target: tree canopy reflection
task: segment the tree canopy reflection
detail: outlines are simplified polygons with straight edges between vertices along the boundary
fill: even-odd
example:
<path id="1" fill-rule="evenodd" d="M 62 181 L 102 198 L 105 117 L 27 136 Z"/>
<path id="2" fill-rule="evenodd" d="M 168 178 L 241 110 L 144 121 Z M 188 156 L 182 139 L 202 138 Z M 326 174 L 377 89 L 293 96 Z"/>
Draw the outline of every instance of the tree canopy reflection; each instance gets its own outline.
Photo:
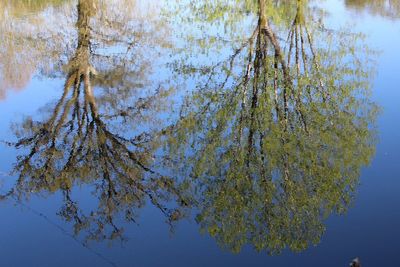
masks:
<path id="1" fill-rule="evenodd" d="M 286 248 L 296 251 L 306 249 L 309 245 L 318 243 L 324 231 L 324 220 L 332 213 L 342 213 L 346 211 L 356 191 L 361 168 L 369 163 L 374 151 L 376 106 L 369 100 L 369 77 L 372 70 L 368 59 L 369 52 L 359 45 L 361 36 L 347 31 L 333 31 L 325 28 L 322 16 L 310 9 L 307 1 L 297 1 L 295 5 L 285 5 L 289 12 L 280 13 L 283 4 L 278 1 L 259 0 L 254 12 L 257 16 L 256 27 L 249 31 L 247 40 L 228 57 L 212 66 L 176 64 L 186 69 L 189 77 L 202 73 L 207 76 L 187 100 L 181 111 L 181 118 L 174 127 L 169 128 L 169 155 L 176 155 L 177 166 L 192 183 L 194 203 L 199 203 L 197 221 L 203 230 L 215 238 L 221 246 L 238 253 L 245 244 L 251 243 L 256 249 L 276 253 Z M 208 40 L 200 40 L 200 45 L 207 44 Z M 294 14 L 285 20 L 283 15 Z M 236 14 L 221 14 L 222 17 Z"/>
<path id="2" fill-rule="evenodd" d="M 60 17 L 60 12 L 65 11 L 62 7 L 72 1 L 60 0 L 28 1 L 23 0 L 5 0 L 0 2 L 0 38 L 2 41 L 0 44 L 0 100 L 5 99 L 8 90 L 21 90 L 25 88 L 37 70 L 40 60 L 43 66 L 50 66 L 56 63 L 57 59 L 62 51 L 66 50 L 64 44 L 70 42 L 60 42 L 59 38 L 68 22 Z M 44 55 L 44 50 L 48 52 L 49 44 L 54 47 L 58 46 L 58 50 L 52 49 L 52 54 L 47 53 Z M 54 31 L 46 31 L 51 27 L 48 25 L 59 27 L 56 34 Z M 44 12 L 50 7 L 54 7 L 54 16 L 49 12 Z M 55 23 L 55 17 L 59 17 L 59 21 Z M 41 70 L 45 71 L 46 67 Z"/>
<path id="3" fill-rule="evenodd" d="M 74 54 L 63 68 L 66 77 L 62 95 L 56 104 L 48 108 L 49 118 L 38 121 L 28 118 L 14 128 L 19 139 L 14 146 L 28 152 L 19 157 L 15 170 L 20 175 L 15 188 L 8 194 L 22 200 L 28 198 L 32 194 L 52 194 L 60 191 L 63 196 L 63 204 L 58 215 L 73 223 L 76 235 L 84 231 L 88 240 L 123 239 L 123 229 L 114 221 L 122 217 L 129 221 L 135 221 L 138 210 L 144 206 L 148 200 L 163 213 L 170 224 L 182 216 L 180 209 L 186 205 L 174 180 L 153 168 L 154 157 L 159 144 L 152 134 L 152 123 L 158 123 L 156 113 L 163 109 L 163 101 L 168 98 L 169 91 L 160 85 L 154 90 L 142 91 L 147 85 L 146 77 L 151 70 L 148 60 L 139 61 L 140 57 L 135 46 L 140 45 L 141 39 L 140 31 L 135 31 L 134 42 L 127 44 L 128 36 L 123 34 L 119 37 L 120 31 L 129 31 L 125 25 L 115 28 L 117 23 L 107 18 L 110 27 L 100 28 L 101 24 L 94 24 L 95 18 L 101 11 L 101 2 L 94 0 L 80 0 L 77 6 L 77 44 Z M 93 193 L 98 202 L 94 210 L 85 211 L 74 198 L 74 191 L 78 185 L 93 185 Z M 125 45 L 123 52 L 116 51 L 111 55 L 97 52 L 96 47 Z M 174 200 L 178 204 L 166 206 L 164 202 Z"/>
<path id="4" fill-rule="evenodd" d="M 395 0 L 346 0 L 345 2 L 346 6 L 354 9 L 359 11 L 363 11 L 364 10 L 370 12 L 370 13 L 379 15 L 391 18 L 396 19 L 400 17 L 400 2 Z"/>
<path id="5" fill-rule="evenodd" d="M 200 227 L 214 237 L 220 245 L 237 252 L 248 242 L 257 249 L 275 253 L 285 248 L 299 251 L 318 243 L 324 231 L 324 221 L 331 213 L 345 213 L 355 194 L 361 168 L 369 163 L 374 152 L 376 106 L 369 100 L 369 85 L 371 72 L 370 51 L 363 47 L 362 36 L 348 31 L 327 29 L 324 24 L 323 12 L 311 7 L 309 1 L 301 0 L 291 2 L 266 0 L 251 1 L 221 0 L 207 6 L 208 1 L 190 1 L 189 6 L 202 26 L 224 24 L 227 40 L 200 32 L 198 38 L 187 36 L 192 45 L 180 49 L 177 62 L 170 64 L 179 80 L 194 80 L 198 86 L 186 97 L 175 123 L 165 125 L 161 114 L 168 105 L 170 89 L 162 83 L 156 84 L 148 78 L 154 59 L 152 51 L 157 51 L 158 47 L 169 46 L 162 22 L 147 17 L 143 32 L 136 29 L 142 23 L 134 23 L 127 13 L 116 14 L 106 11 L 118 1 L 79 0 L 76 9 L 76 43 L 65 62 L 61 53 L 55 53 L 63 64 L 54 72 L 65 77 L 63 92 L 56 104 L 47 107 L 48 117 L 38 121 L 28 118 L 14 129 L 18 138 L 15 146 L 27 152 L 18 159 L 16 166 L 19 177 L 16 185 L 9 195 L 22 199 L 34 194 L 63 193 L 63 204 L 59 212 L 64 219 L 73 223 L 76 233 L 86 232 L 89 239 L 99 240 L 123 238 L 123 230 L 117 223 L 121 217 L 133 222 L 139 210 L 148 200 L 164 214 L 170 224 L 183 217 L 188 208 L 193 208 Z M 73 193 L 77 185 L 94 185 L 95 208 L 88 212 L 81 208 Z M 187 59 L 196 58 L 200 50 L 221 60 L 228 50 L 233 52 L 219 62 Z M 165 169 L 156 166 L 161 160 Z"/>

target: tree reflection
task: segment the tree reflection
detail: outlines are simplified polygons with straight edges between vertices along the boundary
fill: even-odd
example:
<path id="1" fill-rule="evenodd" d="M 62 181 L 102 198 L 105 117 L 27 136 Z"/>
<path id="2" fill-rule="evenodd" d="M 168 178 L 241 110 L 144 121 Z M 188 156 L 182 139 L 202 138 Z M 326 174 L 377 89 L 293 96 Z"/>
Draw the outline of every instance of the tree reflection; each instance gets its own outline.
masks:
<path id="1" fill-rule="evenodd" d="M 374 151 L 376 106 L 369 100 L 369 77 L 371 73 L 368 52 L 359 47 L 361 36 L 348 32 L 333 31 L 325 28 L 321 16 L 314 17 L 317 13 L 308 8 L 308 1 L 299 1 L 295 4 L 286 6 L 294 16 L 285 21 L 278 20 L 282 5 L 277 1 L 259 0 L 257 10 L 257 25 L 247 40 L 226 60 L 211 66 L 190 67 L 189 76 L 208 73 L 208 78 L 203 81 L 183 105 L 181 118 L 174 127 L 168 128 L 169 142 L 169 155 L 176 155 L 175 163 L 189 180 L 192 186 L 194 202 L 198 203 L 197 221 L 203 230 L 214 236 L 220 245 L 238 253 L 246 243 L 252 244 L 256 249 L 276 253 L 285 248 L 299 251 L 319 242 L 324 231 L 324 220 L 332 213 L 344 213 L 353 199 L 359 181 L 360 169 L 369 163 Z M 208 42 L 202 39 L 201 44 Z"/>
<path id="2" fill-rule="evenodd" d="M 51 6 L 56 9 L 60 9 L 57 13 L 61 10 L 61 7 L 71 1 L 61 0 L 54 0 L 34 1 L 18 0 L 12 1 L 8 0 L 0 1 L 0 38 L 2 41 L 0 44 L 0 100 L 5 99 L 7 91 L 12 90 L 21 90 L 25 88 L 37 70 L 40 60 L 43 66 L 52 66 L 59 56 L 62 51 L 66 50 L 65 44 L 69 42 L 60 42 L 59 37 L 65 28 L 66 20 L 60 19 L 62 27 L 53 21 L 49 13 L 44 14 L 46 9 Z M 57 33 L 46 32 L 47 25 L 56 25 L 60 26 Z M 43 54 L 49 43 L 58 49 L 52 49 L 52 54 L 47 53 Z M 41 70 L 45 71 L 46 67 Z"/>
<path id="3" fill-rule="evenodd" d="M 58 6 L 70 0 L 39 0 L 35 1 L 27 0 L 3 0 L 1 3 L 3 9 L 8 9 L 8 13 L 9 12 L 18 16 L 23 16 L 29 13 L 39 12 L 47 7 L 52 6 Z"/>
<path id="4" fill-rule="evenodd" d="M 15 128 L 18 139 L 15 146 L 28 152 L 18 159 L 16 170 L 20 175 L 16 185 L 7 197 L 28 198 L 32 194 L 62 193 L 64 201 L 59 214 L 74 225 L 76 234 L 86 231 L 88 239 L 98 240 L 123 238 L 123 230 L 118 221 L 122 217 L 131 222 L 148 199 L 164 214 L 170 224 L 182 217 L 189 204 L 195 204 L 196 218 L 201 228 L 217 239 L 219 244 L 237 252 L 248 242 L 257 249 L 275 253 L 287 247 L 298 252 L 319 241 L 324 231 L 324 221 L 331 213 L 345 213 L 353 198 L 359 181 L 360 169 L 368 164 L 374 152 L 376 106 L 369 100 L 370 52 L 362 46 L 361 36 L 348 31 L 333 31 L 324 26 L 322 13 L 310 7 L 308 1 L 299 0 L 295 2 L 264 0 L 239 2 L 227 0 L 215 1 L 190 1 L 191 8 L 201 10 L 202 25 L 213 24 L 213 20 L 224 20 L 228 37 L 243 43 L 237 48 L 228 47 L 232 42 L 224 40 L 222 46 L 215 45 L 219 38 L 207 37 L 198 39 L 188 36 L 194 46 L 185 47 L 176 64 L 172 64 L 179 82 L 184 79 L 194 79 L 198 85 L 183 104 L 180 116 L 173 125 L 166 125 L 161 113 L 170 93 L 166 86 L 157 85 L 148 78 L 154 60 L 151 51 L 165 45 L 166 34 L 160 21 L 146 17 L 144 31 L 135 30 L 142 23 L 134 23 L 127 13 L 115 13 L 113 7 L 120 1 L 80 0 L 77 7 L 76 36 L 77 44 L 67 62 L 58 56 L 63 65 L 52 73 L 66 76 L 62 95 L 55 105 L 48 108 L 49 118 L 38 121 L 29 118 Z M 77 185 L 94 185 L 95 208 L 88 211 L 73 196 Z M 201 50 L 221 60 L 226 51 L 233 51 L 228 57 L 214 64 L 214 60 L 193 60 L 192 52 Z M 178 168 L 183 179 L 175 179 L 160 172 L 159 159 L 172 170 L 162 171 L 170 174 Z M 234 8 L 239 14 L 224 8 L 228 1 L 246 9 Z M 255 17 L 255 23 L 247 33 L 239 32 Z"/>
<path id="5" fill-rule="evenodd" d="M 376 14 L 387 17 L 395 19 L 400 17 L 400 2 L 396 0 L 346 0 L 345 2 L 346 6 L 360 11 L 365 10 L 372 13 L 372 14 Z"/>
<path id="6" fill-rule="evenodd" d="M 17 0 L 19 1 L 1 1 L 0 6 L 0 57 L 0 99 L 4 99 L 8 90 L 20 90 L 26 87 L 33 76 L 52 78 L 65 76 L 63 67 L 67 65 L 71 54 L 75 53 L 76 46 L 75 42 L 78 33 L 75 28 L 77 12 L 76 7 L 76 1 L 57 0 L 35 1 Z M 128 77 L 122 77 L 124 71 L 120 68 L 124 66 L 123 61 L 130 62 L 132 67 L 143 68 L 151 62 L 150 57 L 155 54 L 156 50 L 168 45 L 166 34 L 167 29 L 159 17 L 157 9 L 150 1 L 143 4 L 139 1 L 117 0 L 97 0 L 92 2 L 97 11 L 91 20 L 92 50 L 92 62 L 99 68 L 107 67 L 108 80 L 110 87 L 117 86 L 118 81 L 124 78 L 128 81 Z M 143 43 L 147 42 L 147 46 L 138 46 L 138 40 Z M 138 86 L 136 78 L 130 85 Z M 141 62 L 140 66 L 135 63 Z"/>
<path id="7" fill-rule="evenodd" d="M 159 143 L 152 133 L 151 123 L 158 123 L 156 114 L 162 107 L 169 91 L 160 86 L 151 92 L 140 92 L 145 87 L 145 77 L 149 72 L 149 66 L 144 60 L 141 65 L 135 46 L 138 42 L 132 43 L 123 52 L 117 51 L 112 54 L 101 54 L 94 46 L 125 44 L 127 36 L 123 35 L 117 39 L 118 35 L 111 27 L 100 28 L 100 24 L 93 24 L 93 18 L 100 13 L 101 2 L 94 0 L 80 0 L 77 6 L 77 46 L 73 55 L 64 68 L 66 77 L 62 95 L 54 107 L 49 107 L 50 117 L 42 121 L 37 121 L 27 118 L 22 125 L 17 125 L 15 130 L 19 139 L 14 146 L 28 152 L 19 157 L 15 170 L 20 175 L 14 189 L 7 196 L 22 199 L 28 198 L 32 194 L 50 194 L 61 191 L 63 198 L 63 205 L 58 214 L 74 225 L 75 235 L 84 232 L 88 240 L 123 239 L 123 228 L 116 222 L 122 217 L 129 221 L 134 221 L 138 210 L 144 206 L 147 199 L 165 215 L 167 222 L 171 224 L 183 215 L 182 209 L 187 205 L 174 179 L 160 173 L 154 166 L 154 162 Z M 79 201 L 73 199 L 77 185 L 93 185 L 96 207 L 88 211 L 80 207 Z M 176 204 L 165 204 L 173 199 Z M 125 26 L 119 30 L 129 30 Z M 98 30 L 91 30 L 95 25 Z M 117 25 L 110 21 L 110 25 Z M 139 36 L 137 30 L 135 38 Z"/>

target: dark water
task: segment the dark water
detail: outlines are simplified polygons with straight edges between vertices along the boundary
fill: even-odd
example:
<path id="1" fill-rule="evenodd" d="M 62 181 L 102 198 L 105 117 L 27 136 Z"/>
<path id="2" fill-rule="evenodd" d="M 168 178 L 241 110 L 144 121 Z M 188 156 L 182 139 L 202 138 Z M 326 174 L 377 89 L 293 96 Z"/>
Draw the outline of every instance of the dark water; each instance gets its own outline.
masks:
<path id="1" fill-rule="evenodd" d="M 399 89 L 400 2 L 392 0 L 366 1 L 273 1 L 269 0 L 249 1 L 218 0 L 214 1 L 55 0 L 51 1 L 0 0 L 0 211 L 0 266 L 348 266 L 352 259 L 359 256 L 363 266 L 399 266 L 400 187 L 398 166 L 400 142 L 397 120 L 400 114 Z"/>

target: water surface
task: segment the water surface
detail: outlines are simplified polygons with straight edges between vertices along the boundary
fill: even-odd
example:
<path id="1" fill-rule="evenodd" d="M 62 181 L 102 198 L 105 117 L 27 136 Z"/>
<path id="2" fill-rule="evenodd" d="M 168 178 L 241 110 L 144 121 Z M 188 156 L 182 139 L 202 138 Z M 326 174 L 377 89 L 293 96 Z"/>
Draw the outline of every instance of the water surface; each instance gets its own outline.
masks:
<path id="1" fill-rule="evenodd" d="M 400 265 L 397 257 L 400 219 L 398 169 L 399 132 L 396 122 L 400 113 L 397 101 L 400 96 L 397 89 L 400 34 L 400 5 L 395 1 L 230 1 L 136 1 L 116 0 L 14 1 L 0 0 L 0 11 L 0 150 L 1 261 L 4 266 L 329 266 L 346 266 L 357 256 L 365 266 Z"/>

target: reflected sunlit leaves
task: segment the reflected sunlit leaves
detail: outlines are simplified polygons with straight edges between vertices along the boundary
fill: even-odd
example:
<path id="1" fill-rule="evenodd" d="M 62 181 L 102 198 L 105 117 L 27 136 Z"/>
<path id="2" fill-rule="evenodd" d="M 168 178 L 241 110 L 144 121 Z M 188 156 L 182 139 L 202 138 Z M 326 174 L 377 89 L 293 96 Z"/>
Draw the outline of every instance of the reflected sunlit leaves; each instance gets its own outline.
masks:
<path id="1" fill-rule="evenodd" d="M 74 224 L 76 235 L 84 231 L 88 240 L 124 239 L 123 230 L 117 222 L 121 218 L 135 222 L 139 210 L 148 202 L 157 207 L 166 217 L 169 224 L 181 219 L 191 208 L 196 214 L 196 219 L 202 230 L 214 237 L 221 246 L 238 253 L 245 244 L 251 244 L 258 250 L 277 253 L 286 248 L 299 251 L 319 242 L 325 229 L 324 221 L 331 213 L 345 213 L 355 196 L 361 168 L 370 162 L 375 148 L 375 121 L 378 107 L 369 99 L 373 52 L 363 46 L 363 36 L 348 30 L 328 29 L 324 23 L 324 13 L 310 1 L 234 0 L 184 2 L 165 6 L 162 12 L 146 7 L 135 1 L 79 0 L 77 6 L 65 4 L 67 9 L 65 29 L 61 35 L 49 33 L 45 36 L 58 36 L 53 43 L 45 40 L 35 63 L 10 63 L 8 67 L 22 64 L 33 67 L 27 71 L 27 81 L 34 73 L 65 78 L 62 94 L 54 105 L 50 104 L 44 111 L 45 119 L 35 120 L 29 117 L 13 127 L 18 139 L 14 146 L 23 151 L 16 165 L 19 178 L 9 195 L 28 200 L 31 194 L 63 194 L 63 203 L 58 215 Z M 82 203 L 74 199 L 74 188 L 90 184 L 95 204 L 89 212 L 80 207 Z M 156 67 L 156 58 L 162 52 L 171 53 L 170 72 L 165 79 L 151 75 Z M 180 41 L 191 45 L 171 44 L 168 26 L 163 19 L 169 12 L 182 26 L 176 33 Z M 172 100 L 183 99 L 178 115 L 171 108 Z M 36 37 L 33 32 L 13 36 L 26 41 Z M 23 54 L 32 50 L 32 45 L 15 51 L 23 60 Z M 52 64 L 43 64 L 46 53 L 51 55 Z M 173 91 L 171 84 L 182 86 Z"/>
<path id="2" fill-rule="evenodd" d="M 257 17 L 257 25 L 249 31 L 248 37 L 234 53 L 212 66 L 189 66 L 188 78 L 208 71 L 207 76 L 188 98 L 181 112 L 181 119 L 170 130 L 168 155 L 175 155 L 178 167 L 193 187 L 195 203 L 200 203 L 197 221 L 202 229 L 217 239 L 220 245 L 237 252 L 246 244 L 251 243 L 256 249 L 276 253 L 287 247 L 295 251 L 306 249 L 309 245 L 318 243 L 324 231 L 324 220 L 333 212 L 341 213 L 347 210 L 356 190 L 361 168 L 369 163 L 374 151 L 375 132 L 374 125 L 377 108 L 369 99 L 369 86 L 371 70 L 368 66 L 369 51 L 360 46 L 361 36 L 347 31 L 333 31 L 325 28 L 321 19 L 312 16 L 306 1 L 298 1 L 289 14 L 293 14 L 288 21 L 270 19 L 279 17 L 279 4 L 275 15 L 271 15 L 272 1 L 260 0 L 258 8 L 254 12 Z M 203 39 L 199 45 L 209 43 Z M 227 12 L 226 16 L 236 16 Z"/>

